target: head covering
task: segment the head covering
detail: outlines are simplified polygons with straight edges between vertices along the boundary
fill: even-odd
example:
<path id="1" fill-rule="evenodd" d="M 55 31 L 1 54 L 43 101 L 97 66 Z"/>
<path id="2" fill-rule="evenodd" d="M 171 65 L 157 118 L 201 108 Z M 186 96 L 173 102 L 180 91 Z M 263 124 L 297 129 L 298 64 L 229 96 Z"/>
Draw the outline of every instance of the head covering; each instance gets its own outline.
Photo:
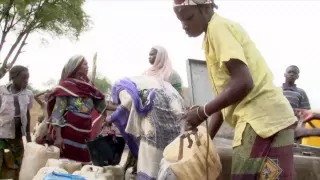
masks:
<path id="1" fill-rule="evenodd" d="M 62 72 L 60 82 L 68 78 L 70 78 L 70 77 L 81 64 L 85 58 L 83 55 L 75 55 L 71 57 L 65 65 Z M 88 77 L 87 79 L 89 80 Z"/>
<path id="2" fill-rule="evenodd" d="M 28 68 L 24 66 L 19 65 L 15 65 L 17 66 L 14 66 L 10 69 L 9 74 L 9 79 L 10 81 L 14 79 L 16 77 L 22 72 L 24 71 L 28 71 Z"/>
<path id="3" fill-rule="evenodd" d="M 175 8 L 177 6 L 189 6 L 194 5 L 209 4 L 213 4 L 213 0 L 174 0 L 174 4 Z"/>
<path id="4" fill-rule="evenodd" d="M 155 46 L 151 48 L 153 48 L 157 50 L 157 54 L 154 63 L 151 68 L 146 71 L 145 74 L 146 75 L 157 77 L 166 81 L 168 81 L 170 76 L 172 72 L 172 65 L 170 60 L 168 54 L 167 50 L 164 47 L 160 46 Z"/>

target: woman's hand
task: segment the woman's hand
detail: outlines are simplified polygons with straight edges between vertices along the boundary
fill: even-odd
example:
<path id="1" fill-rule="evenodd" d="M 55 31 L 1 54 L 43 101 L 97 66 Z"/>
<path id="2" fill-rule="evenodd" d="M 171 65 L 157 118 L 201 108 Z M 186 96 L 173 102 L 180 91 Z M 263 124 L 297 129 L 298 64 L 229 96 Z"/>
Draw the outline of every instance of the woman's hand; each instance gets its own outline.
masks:
<path id="1" fill-rule="evenodd" d="M 64 147 L 63 138 L 60 136 L 56 137 L 56 138 L 54 142 L 54 146 L 58 147 L 61 151 L 65 148 Z"/>
<path id="2" fill-rule="evenodd" d="M 111 127 L 112 126 L 112 122 L 110 118 L 110 116 L 106 117 L 107 118 L 103 121 L 102 125 L 102 129 L 106 127 Z"/>
<path id="3" fill-rule="evenodd" d="M 313 119 L 315 118 L 315 114 L 310 110 L 302 109 L 295 109 L 296 114 L 298 115 L 301 120 L 302 118 L 304 122 L 308 122 Z"/>
<path id="4" fill-rule="evenodd" d="M 187 111 L 185 115 L 184 114 L 183 118 L 186 122 L 187 123 L 186 128 L 188 130 L 193 129 L 200 125 L 206 118 L 201 118 L 203 117 L 200 113 L 202 109 L 203 112 L 203 108 L 202 107 L 195 107 Z M 199 108 L 199 110 L 197 109 Z M 199 112 L 199 115 L 198 113 Z"/>

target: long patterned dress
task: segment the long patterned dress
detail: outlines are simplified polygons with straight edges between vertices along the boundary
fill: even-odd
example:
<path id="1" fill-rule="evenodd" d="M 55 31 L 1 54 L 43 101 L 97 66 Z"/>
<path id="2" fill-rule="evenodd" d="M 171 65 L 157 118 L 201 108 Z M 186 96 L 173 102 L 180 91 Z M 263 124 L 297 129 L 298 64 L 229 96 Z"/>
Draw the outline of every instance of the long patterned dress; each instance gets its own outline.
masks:
<path id="1" fill-rule="evenodd" d="M 82 162 L 90 162 L 90 158 L 85 141 L 90 139 L 92 128 L 93 119 L 92 118 L 92 112 L 95 108 L 99 113 L 105 110 L 106 104 L 104 100 L 97 100 L 95 101 L 90 98 L 83 98 L 68 96 L 56 97 L 56 102 L 49 123 L 53 125 L 57 125 L 62 127 L 61 132 L 64 144 L 64 148 L 61 155 L 62 157 Z"/>

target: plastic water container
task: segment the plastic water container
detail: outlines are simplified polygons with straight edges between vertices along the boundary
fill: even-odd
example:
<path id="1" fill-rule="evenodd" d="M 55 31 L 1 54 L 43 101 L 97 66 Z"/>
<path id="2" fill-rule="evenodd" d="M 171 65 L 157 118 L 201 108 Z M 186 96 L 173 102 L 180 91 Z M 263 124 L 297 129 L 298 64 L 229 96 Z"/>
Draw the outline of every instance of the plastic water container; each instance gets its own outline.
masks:
<path id="1" fill-rule="evenodd" d="M 47 174 L 54 172 L 59 173 L 67 174 L 69 173 L 65 170 L 61 168 L 57 167 L 44 167 L 40 169 L 36 175 L 37 176 L 34 176 L 32 180 L 43 180 Z"/>
<path id="2" fill-rule="evenodd" d="M 42 179 L 45 180 L 86 180 L 85 178 L 80 176 L 68 174 L 53 172 L 52 172 L 48 174 Z"/>
<path id="3" fill-rule="evenodd" d="M 47 163 L 48 159 L 59 159 L 60 155 L 60 149 L 54 146 L 50 146 L 46 145 L 45 146 L 37 144 L 34 142 L 30 142 L 25 145 L 25 148 L 24 155 L 19 176 L 19 180 L 31 180 L 38 172 L 41 168 L 45 167 L 46 163 Z"/>
<path id="4" fill-rule="evenodd" d="M 302 140 L 301 144 L 304 145 L 316 147 L 320 147 L 320 136 L 309 136 L 311 137 L 306 137 L 302 138 Z M 305 128 L 310 129 L 319 128 L 320 130 L 320 120 L 316 119 L 309 121 L 312 123 L 306 123 Z"/>

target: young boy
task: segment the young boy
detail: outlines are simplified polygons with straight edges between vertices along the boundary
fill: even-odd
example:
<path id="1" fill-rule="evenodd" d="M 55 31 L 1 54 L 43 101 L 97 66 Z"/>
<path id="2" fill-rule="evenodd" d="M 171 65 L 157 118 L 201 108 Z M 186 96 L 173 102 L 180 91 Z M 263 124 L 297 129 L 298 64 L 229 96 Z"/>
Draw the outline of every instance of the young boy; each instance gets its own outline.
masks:
<path id="1" fill-rule="evenodd" d="M 233 145 L 232 176 L 232 180 L 241 180 L 272 179 L 289 180 L 293 179 L 293 152 L 292 145 L 294 141 L 294 128 L 297 120 L 288 102 L 283 95 L 280 89 L 273 84 L 273 75 L 262 56 L 244 29 L 237 23 L 222 17 L 214 12 L 214 8 L 217 7 L 212 0 L 175 0 L 174 5 L 174 10 L 178 19 L 180 20 L 187 35 L 191 37 L 196 37 L 200 35 L 204 32 L 205 36 L 203 47 L 205 51 L 207 66 L 211 82 L 216 95 L 215 99 L 209 102 L 203 107 L 199 107 L 189 111 L 184 115 L 187 122 L 192 128 L 196 127 L 212 115 L 210 134 L 213 138 L 222 123 L 223 119 L 235 129 L 235 133 Z"/>
<path id="2" fill-rule="evenodd" d="M 290 65 L 286 70 L 285 75 L 284 73 L 285 78 L 285 82 L 282 87 L 283 91 L 283 93 L 290 103 L 292 108 L 294 109 L 298 108 L 301 109 L 310 109 L 310 104 L 307 95 L 303 89 L 297 87 L 295 83 L 295 82 L 299 77 L 300 71 L 298 67 L 294 65 Z"/>

